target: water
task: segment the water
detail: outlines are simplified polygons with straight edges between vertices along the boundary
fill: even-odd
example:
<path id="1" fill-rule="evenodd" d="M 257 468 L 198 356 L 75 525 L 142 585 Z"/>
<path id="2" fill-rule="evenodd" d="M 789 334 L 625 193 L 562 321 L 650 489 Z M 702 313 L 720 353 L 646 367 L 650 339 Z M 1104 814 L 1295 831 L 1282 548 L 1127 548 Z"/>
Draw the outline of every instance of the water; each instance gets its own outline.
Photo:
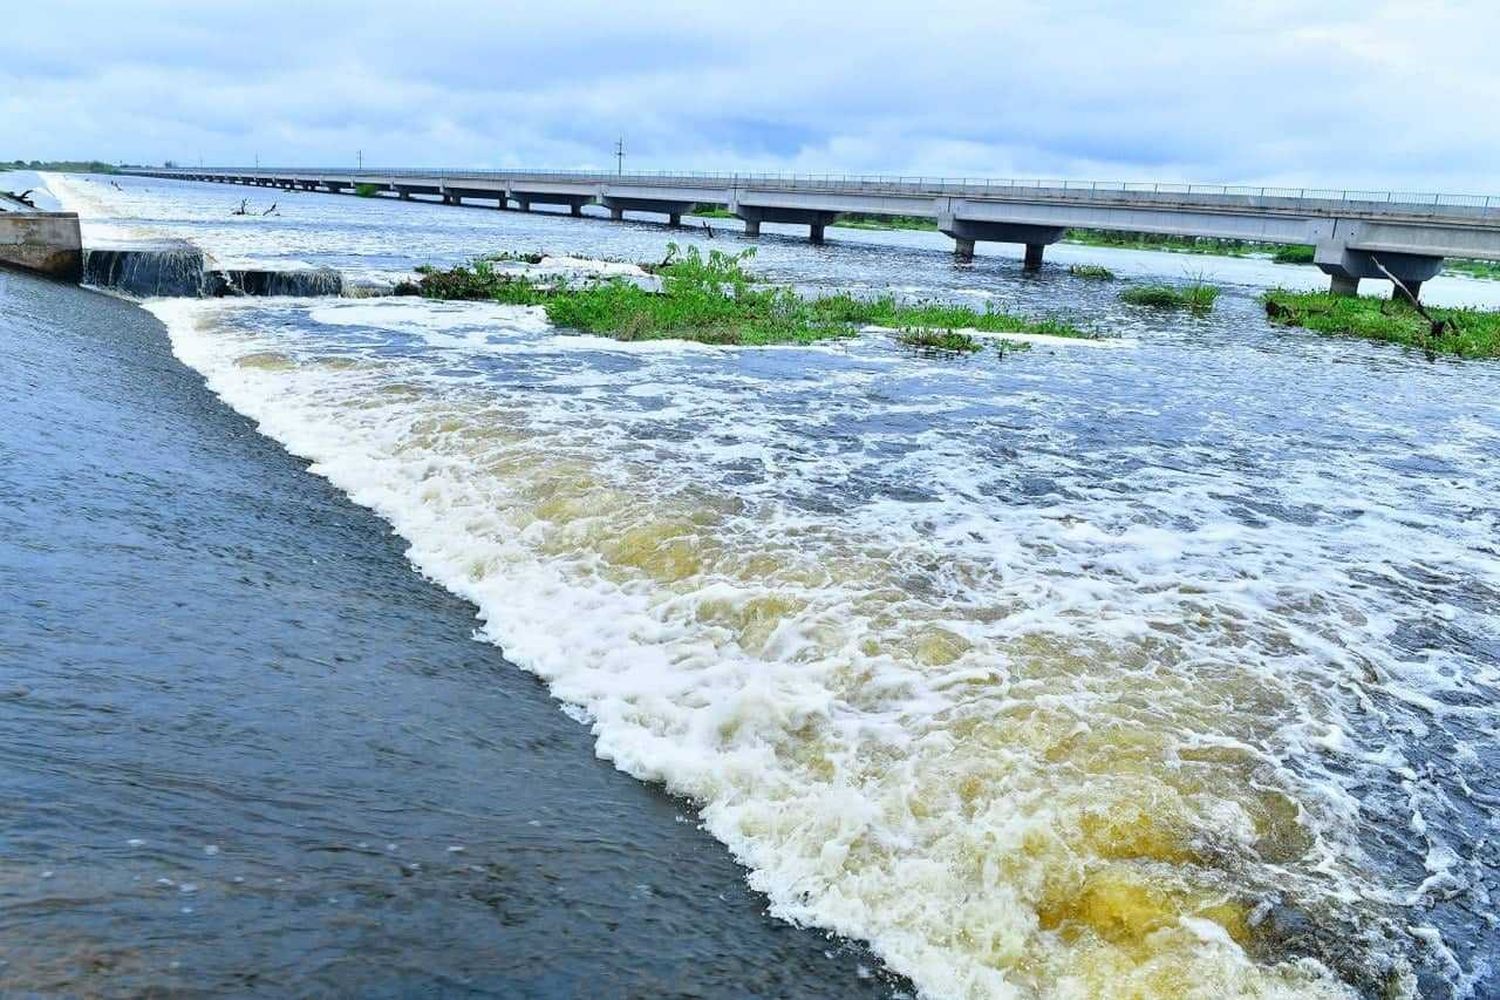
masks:
<path id="1" fill-rule="evenodd" d="M 141 310 L 106 297 L 0 273 L 0 427 L 0 817 L 0 997 L 624 997 L 890 997 L 875 961 L 861 949 L 774 921 L 719 845 L 697 827 L 685 805 L 595 759 L 589 737 L 533 679 L 472 638 L 473 608 L 410 571 L 401 540 L 214 398 L 171 354 L 164 329 Z"/>
<path id="2" fill-rule="evenodd" d="M 481 633 L 570 705 L 614 766 L 691 798 L 780 916 L 863 940 L 931 997 L 1495 995 L 1500 567 L 1494 499 L 1500 486 L 1500 364 L 1422 360 L 1398 350 L 1268 327 L 1253 296 L 1266 285 L 1318 285 L 1317 272 L 1266 263 L 1057 247 L 1048 259 L 1101 262 L 1125 274 L 1207 274 L 1228 287 L 1211 318 L 1177 317 L 1119 305 L 1118 286 L 1070 278 L 1057 267 L 1027 279 L 1003 248 L 956 268 L 936 234 L 841 234 L 824 249 L 776 236 L 761 240 L 757 271 L 801 286 L 896 289 L 1073 318 L 1121 339 L 950 361 L 909 355 L 878 334 L 828 348 L 747 350 L 620 344 L 553 331 L 536 309 L 394 300 L 156 303 L 177 352 L 223 399 L 354 500 L 391 522 L 422 572 L 480 608 Z M 375 279 L 492 250 L 542 248 L 594 257 L 657 258 L 673 235 L 656 227 L 276 192 L 281 218 L 230 220 L 240 190 L 149 180 L 109 187 L 69 178 L 53 190 L 87 215 L 85 236 L 146 232 L 192 239 L 222 259 L 335 266 Z M 1428 286 L 1434 301 L 1494 302 L 1493 284 L 1442 278 Z M 723 230 L 710 246 L 743 245 Z"/>

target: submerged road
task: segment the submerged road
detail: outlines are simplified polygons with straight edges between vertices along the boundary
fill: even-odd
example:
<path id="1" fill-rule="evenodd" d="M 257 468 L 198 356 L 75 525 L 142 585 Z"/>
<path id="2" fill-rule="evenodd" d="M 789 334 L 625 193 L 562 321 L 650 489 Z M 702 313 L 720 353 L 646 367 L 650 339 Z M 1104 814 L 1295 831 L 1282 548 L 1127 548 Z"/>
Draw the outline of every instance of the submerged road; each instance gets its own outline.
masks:
<path id="1" fill-rule="evenodd" d="M 144 311 L 105 296 L 0 273 L 0 425 L 0 601 L 0 995 L 156 996 L 875 997 L 891 993 L 866 952 L 771 920 L 721 846 L 697 829 L 687 806 L 595 759 L 590 735 L 493 646 L 472 640 L 474 608 L 414 574 L 387 524 L 352 503 L 225 406 L 171 356 L 164 328 Z"/>

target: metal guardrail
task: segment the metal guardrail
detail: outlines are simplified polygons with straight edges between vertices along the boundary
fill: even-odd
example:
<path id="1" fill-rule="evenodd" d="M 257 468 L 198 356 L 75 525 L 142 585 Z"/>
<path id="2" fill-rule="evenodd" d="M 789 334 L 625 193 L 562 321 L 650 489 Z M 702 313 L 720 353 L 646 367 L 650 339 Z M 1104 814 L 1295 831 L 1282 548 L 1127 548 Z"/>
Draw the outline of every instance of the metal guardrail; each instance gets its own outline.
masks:
<path id="1" fill-rule="evenodd" d="M 1463 208 L 1500 211 L 1500 195 L 1455 194 L 1236 185 L 1046 179 L 963 178 L 893 175 L 825 174 L 761 172 L 644 172 L 618 173 L 572 170 L 466 170 L 406 168 L 337 170 L 331 168 L 263 167 L 137 168 L 136 173 L 201 175 L 294 175 L 305 178 L 410 177 L 446 179 L 475 179 L 652 184 L 709 182 L 730 187 L 765 184 L 791 185 L 809 190 L 858 189 L 926 195 L 1045 190 L 1086 197 L 1092 194 L 1123 194 L 1220 196 L 1399 206 L 1412 209 Z"/>

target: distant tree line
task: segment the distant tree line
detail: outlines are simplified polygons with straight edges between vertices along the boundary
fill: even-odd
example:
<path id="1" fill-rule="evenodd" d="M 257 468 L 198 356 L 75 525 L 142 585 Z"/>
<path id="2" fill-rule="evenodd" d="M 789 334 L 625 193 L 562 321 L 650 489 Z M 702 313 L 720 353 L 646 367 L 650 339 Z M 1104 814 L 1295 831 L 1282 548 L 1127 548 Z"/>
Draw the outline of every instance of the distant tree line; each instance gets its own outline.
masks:
<path id="1" fill-rule="evenodd" d="M 42 170 L 60 172 L 76 172 L 109 174 L 118 173 L 119 169 L 116 165 L 100 161 L 51 161 L 15 159 L 6 163 L 0 161 L 8 169 Z"/>

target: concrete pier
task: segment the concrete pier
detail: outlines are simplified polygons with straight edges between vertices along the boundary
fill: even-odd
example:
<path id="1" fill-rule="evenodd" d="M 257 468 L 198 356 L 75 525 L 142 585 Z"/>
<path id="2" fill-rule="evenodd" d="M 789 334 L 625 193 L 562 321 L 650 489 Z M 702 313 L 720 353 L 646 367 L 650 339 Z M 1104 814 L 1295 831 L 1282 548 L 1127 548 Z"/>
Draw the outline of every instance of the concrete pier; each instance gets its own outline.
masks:
<path id="1" fill-rule="evenodd" d="M 140 175 L 246 184 L 288 182 L 310 190 L 342 191 L 367 182 L 402 199 L 461 191 L 461 198 L 514 199 L 524 211 L 535 203 L 565 205 L 574 216 L 587 204 L 604 204 L 613 219 L 624 219 L 624 211 L 657 212 L 674 225 L 697 204 L 724 206 L 745 222 L 745 236 L 759 236 L 762 222 L 807 225 L 809 238 L 818 243 L 842 214 L 933 219 L 953 241 L 957 260 L 971 260 L 978 241 L 1022 244 L 1024 269 L 1036 272 L 1048 246 L 1075 228 L 1317 247 L 1315 263 L 1328 274 L 1334 291 L 1352 292 L 1363 278 L 1386 278 L 1381 266 L 1410 287 L 1438 273 L 1446 256 L 1500 261 L 1500 196 L 1453 196 L 1208 185 L 834 176 L 811 177 L 756 174 L 619 174 L 562 171 L 298 170 L 202 168 L 128 171 Z"/>
<path id="2" fill-rule="evenodd" d="M 0 210 L 0 266 L 14 268 L 69 282 L 78 282 L 82 276 L 83 258 L 81 235 L 78 217 L 75 213 L 38 212 L 18 202 L 13 210 Z"/>

